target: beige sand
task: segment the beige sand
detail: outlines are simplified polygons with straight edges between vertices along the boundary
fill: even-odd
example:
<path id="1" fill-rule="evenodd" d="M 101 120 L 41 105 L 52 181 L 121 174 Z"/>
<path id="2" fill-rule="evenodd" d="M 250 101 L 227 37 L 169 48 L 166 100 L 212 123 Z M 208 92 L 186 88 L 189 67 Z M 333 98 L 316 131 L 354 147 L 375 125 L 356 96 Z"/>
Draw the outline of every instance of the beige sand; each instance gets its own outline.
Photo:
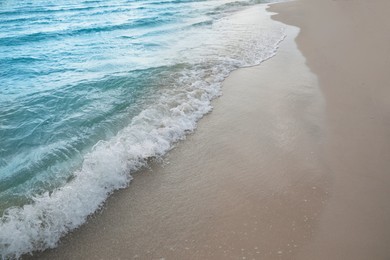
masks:
<path id="1" fill-rule="evenodd" d="M 260 66 L 236 71 L 225 82 L 223 96 L 214 102 L 215 110 L 200 121 L 197 131 L 182 142 L 169 154 L 163 166 L 158 164 L 136 176 L 129 189 L 118 192 L 109 200 L 103 212 L 93 217 L 88 224 L 64 239 L 58 249 L 37 256 L 41 259 L 287 259 L 390 259 L 390 213 L 388 199 L 390 195 L 390 132 L 388 88 L 389 81 L 389 41 L 384 42 L 388 18 L 384 14 L 387 1 L 378 1 L 374 4 L 358 0 L 309 0 L 279 5 L 272 8 L 283 13 L 276 18 L 302 27 L 297 43 L 309 60 L 302 56 L 294 42 L 298 29 L 290 27 L 277 55 Z M 305 66 L 306 61 L 319 77 L 320 87 L 314 74 Z M 372 12 L 382 12 L 372 17 Z"/>
<path id="2" fill-rule="evenodd" d="M 297 40 L 299 47 L 307 58 L 308 64 L 318 76 L 320 84 L 326 100 L 326 138 L 324 143 L 325 159 L 332 182 L 331 196 L 323 214 L 313 241 L 304 247 L 299 258 L 306 259 L 390 259 L 390 46 L 390 1 L 386 0 L 303 0 L 274 6 L 271 10 L 280 12 L 276 19 L 301 27 L 302 31 Z"/>

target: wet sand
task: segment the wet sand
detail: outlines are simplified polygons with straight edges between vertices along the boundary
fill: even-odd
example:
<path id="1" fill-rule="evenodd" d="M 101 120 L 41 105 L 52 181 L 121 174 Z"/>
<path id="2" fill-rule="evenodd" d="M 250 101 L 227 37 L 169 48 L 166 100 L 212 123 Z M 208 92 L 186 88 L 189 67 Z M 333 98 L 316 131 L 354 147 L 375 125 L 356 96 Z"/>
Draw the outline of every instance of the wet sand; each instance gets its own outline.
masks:
<path id="1" fill-rule="evenodd" d="M 318 76 L 321 89 L 326 101 L 325 141 L 323 145 L 325 162 L 329 170 L 328 174 L 331 179 L 330 197 L 320 219 L 319 224 L 312 241 L 302 248 L 299 259 L 390 259 L 390 116 L 390 17 L 387 13 L 390 9 L 390 1 L 384 0 L 365 1 L 361 0 L 303 0 L 272 6 L 271 11 L 281 12 L 275 19 L 303 28 L 297 39 L 298 45 L 307 59 L 307 63 Z"/>
<path id="2" fill-rule="evenodd" d="M 388 74 L 390 52 L 380 35 L 390 23 L 383 24 L 385 16 L 378 14 L 375 22 L 369 14 L 389 5 L 385 1 L 376 1 L 378 6 L 363 1 L 304 0 L 272 6 L 272 10 L 282 12 L 275 19 L 299 26 L 301 31 L 295 43 L 299 30 L 295 27 L 287 27 L 287 35 L 276 56 L 259 66 L 237 70 L 224 83 L 223 96 L 213 102 L 215 110 L 199 122 L 198 129 L 169 153 L 162 163 L 154 163 L 151 168 L 138 173 L 128 189 L 117 192 L 107 202 L 103 211 L 93 216 L 88 223 L 62 240 L 58 248 L 36 256 L 40 259 L 359 259 L 389 259 L 390 215 L 388 199 L 390 195 L 390 137 Z M 373 43 L 366 35 L 376 39 Z M 372 54 L 366 49 L 372 46 Z"/>

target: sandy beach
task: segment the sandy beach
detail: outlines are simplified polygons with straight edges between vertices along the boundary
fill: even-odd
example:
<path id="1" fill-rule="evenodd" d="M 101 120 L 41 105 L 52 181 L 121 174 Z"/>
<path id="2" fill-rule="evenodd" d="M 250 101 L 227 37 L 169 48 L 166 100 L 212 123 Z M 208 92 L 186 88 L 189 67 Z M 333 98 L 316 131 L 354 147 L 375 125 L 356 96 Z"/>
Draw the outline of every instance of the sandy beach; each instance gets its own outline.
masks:
<path id="1" fill-rule="evenodd" d="M 37 259 L 390 259 L 390 207 L 388 201 L 390 194 L 390 103 L 389 99 L 390 65 L 390 19 L 387 15 L 390 5 L 389 1 L 301 0 L 273 5 L 267 10 L 280 13 L 272 18 L 287 24 L 286 38 L 281 44 L 276 56 L 255 67 L 240 69 L 232 73 L 224 83 L 223 96 L 213 101 L 214 110 L 200 121 L 197 130 L 174 148 L 162 162 L 154 162 L 150 168 L 137 173 L 129 188 L 116 192 L 106 203 L 103 210 L 91 217 L 87 224 L 65 237 L 57 248 L 33 256 Z M 270 15 L 260 9 L 247 15 Z"/>
<path id="2" fill-rule="evenodd" d="M 318 75 L 320 86 L 326 101 L 326 121 L 325 126 L 326 137 L 323 145 L 325 162 L 328 168 L 327 174 L 331 179 L 330 196 L 312 241 L 302 249 L 299 259 L 390 259 L 390 230 L 389 226 L 390 208 L 388 201 L 390 193 L 390 178 L 389 174 L 390 164 L 389 113 L 390 109 L 389 94 L 390 76 L 388 72 L 390 65 L 390 24 L 388 14 L 386 10 L 390 10 L 390 2 L 385 0 L 369 1 L 335 1 L 327 0 L 309 1 L 303 0 L 271 7 L 272 11 L 281 12 L 275 19 L 300 27 L 302 30 L 297 39 L 298 46 L 307 59 L 308 66 Z"/>

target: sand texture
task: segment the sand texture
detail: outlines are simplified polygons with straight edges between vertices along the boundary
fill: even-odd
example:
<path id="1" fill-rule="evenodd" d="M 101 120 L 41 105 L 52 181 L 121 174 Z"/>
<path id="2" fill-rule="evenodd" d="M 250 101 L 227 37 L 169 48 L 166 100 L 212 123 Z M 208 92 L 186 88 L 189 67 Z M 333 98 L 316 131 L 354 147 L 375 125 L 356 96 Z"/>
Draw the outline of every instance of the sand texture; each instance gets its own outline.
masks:
<path id="1" fill-rule="evenodd" d="M 390 1 L 384 0 L 365 1 L 361 0 L 303 0 L 274 6 L 270 9 L 281 13 L 275 18 L 289 24 L 296 25 L 302 29 L 297 40 L 299 47 L 307 58 L 307 63 L 318 76 L 321 88 L 326 101 L 326 112 L 324 156 L 331 180 L 330 198 L 321 218 L 314 240 L 302 249 L 301 259 L 390 259 L 390 92 Z"/>

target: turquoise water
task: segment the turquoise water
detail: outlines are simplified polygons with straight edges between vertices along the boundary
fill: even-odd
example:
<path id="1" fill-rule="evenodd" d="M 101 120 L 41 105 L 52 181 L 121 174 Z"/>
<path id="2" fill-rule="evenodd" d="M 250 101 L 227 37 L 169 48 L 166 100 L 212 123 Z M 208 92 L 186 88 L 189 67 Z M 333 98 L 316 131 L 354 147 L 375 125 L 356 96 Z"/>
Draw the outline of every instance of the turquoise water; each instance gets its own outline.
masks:
<path id="1" fill-rule="evenodd" d="M 220 94 L 221 81 L 235 68 L 257 64 L 273 55 L 284 34 L 280 25 L 265 20 L 263 25 L 248 19 L 236 19 L 242 11 L 252 6 L 258 6 L 259 1 L 216 0 L 212 1 L 172 0 L 101 0 L 80 1 L 6 0 L 0 2 L 0 217 L 0 252 L 2 257 L 17 257 L 24 253 L 55 246 L 61 236 L 85 222 L 86 217 L 98 209 L 110 193 L 117 189 L 126 187 L 132 178 L 130 174 L 146 164 L 148 158 L 164 156 L 174 143 L 196 128 L 196 122 L 212 109 L 210 101 Z"/>

